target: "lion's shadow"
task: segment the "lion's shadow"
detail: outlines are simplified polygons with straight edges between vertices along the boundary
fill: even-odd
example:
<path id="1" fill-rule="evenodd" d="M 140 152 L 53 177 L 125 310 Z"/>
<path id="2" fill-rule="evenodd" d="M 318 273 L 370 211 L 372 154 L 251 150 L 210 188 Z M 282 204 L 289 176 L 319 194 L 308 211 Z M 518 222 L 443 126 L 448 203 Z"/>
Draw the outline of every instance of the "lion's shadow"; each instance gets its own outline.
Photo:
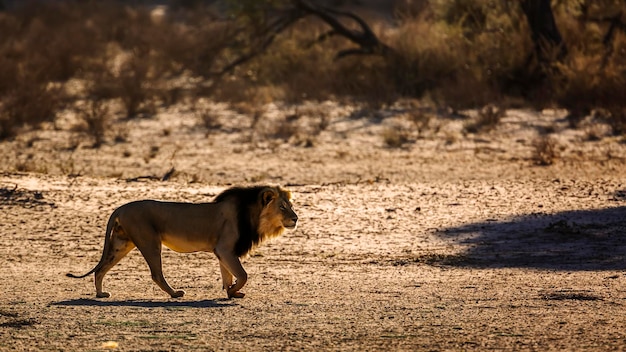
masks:
<path id="1" fill-rule="evenodd" d="M 176 301 L 178 300 L 164 301 L 136 300 L 106 300 L 88 299 L 81 298 L 50 303 L 54 306 L 88 306 L 111 307 L 129 307 L 152 308 L 223 308 L 237 305 L 231 300 L 225 299 L 190 301 Z"/>
<path id="2" fill-rule="evenodd" d="M 466 247 L 466 251 L 460 255 L 446 261 L 448 265 L 475 267 L 517 267 L 560 270 L 626 270 L 626 206 L 614 208 L 562 212 L 554 214 L 537 213 L 520 216 L 506 221 L 491 220 L 444 229 L 436 234 L 441 237 Z"/>

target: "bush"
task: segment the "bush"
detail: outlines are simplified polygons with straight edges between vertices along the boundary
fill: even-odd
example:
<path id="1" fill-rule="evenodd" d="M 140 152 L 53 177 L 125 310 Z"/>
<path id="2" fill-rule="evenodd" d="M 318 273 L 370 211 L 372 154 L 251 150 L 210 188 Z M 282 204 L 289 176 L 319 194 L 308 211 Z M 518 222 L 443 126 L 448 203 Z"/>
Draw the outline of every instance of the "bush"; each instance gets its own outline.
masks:
<path id="1" fill-rule="evenodd" d="M 101 146 L 104 141 L 105 134 L 109 126 L 109 112 L 105 101 L 96 99 L 86 101 L 86 106 L 78 109 L 79 116 L 83 121 L 85 123 L 84 130 L 93 140 L 93 147 L 98 148 Z"/>
<path id="2" fill-rule="evenodd" d="M 2 98 L 2 103 L 0 106 L 0 140 L 12 137 L 23 127 L 36 127 L 42 122 L 54 120 L 57 110 L 61 105 L 62 100 L 60 91 L 53 87 L 49 87 L 42 83 L 27 79 L 25 79 L 12 89 L 5 91 Z"/>
<path id="3" fill-rule="evenodd" d="M 498 106 L 488 105 L 477 111 L 477 119 L 465 125 L 465 131 L 471 133 L 487 132 L 495 128 L 499 123 L 502 117 L 506 116 L 506 111 Z"/>
<path id="4" fill-rule="evenodd" d="M 542 136 L 534 140 L 532 144 L 533 148 L 532 160 L 535 165 L 542 166 L 548 166 L 553 164 L 558 157 L 557 142 L 553 137 L 549 136 Z"/>
<path id="5" fill-rule="evenodd" d="M 570 119 L 575 124 L 594 110 L 612 126 L 615 134 L 626 134 L 626 102 L 623 95 L 626 90 L 626 79 L 623 74 L 626 69 L 626 58 L 622 55 L 613 54 L 607 57 L 603 50 L 591 50 L 587 48 L 572 48 L 570 58 L 562 64 L 557 66 L 557 70 L 552 78 L 555 100 L 558 105 L 570 111 Z M 626 33 L 618 36 L 614 44 L 615 48 L 621 52 L 626 51 Z"/>

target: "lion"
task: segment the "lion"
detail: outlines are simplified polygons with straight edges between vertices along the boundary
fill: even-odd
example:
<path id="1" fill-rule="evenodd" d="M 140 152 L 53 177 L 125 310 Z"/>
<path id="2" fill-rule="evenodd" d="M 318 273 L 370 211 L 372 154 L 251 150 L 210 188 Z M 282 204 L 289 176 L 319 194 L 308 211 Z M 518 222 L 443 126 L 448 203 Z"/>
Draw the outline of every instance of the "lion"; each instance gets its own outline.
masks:
<path id="1" fill-rule="evenodd" d="M 153 200 L 143 200 L 127 203 L 114 210 L 107 223 L 103 252 L 100 261 L 92 270 L 80 276 L 69 273 L 66 275 L 73 278 L 83 278 L 95 272 L 96 296 L 100 298 L 110 297 L 111 293 L 103 291 L 103 279 L 106 273 L 136 246 L 145 259 L 150 269 L 152 279 L 159 287 L 173 298 L 182 297 L 186 291 L 173 289 L 163 277 L 161 251 L 163 245 L 177 252 L 185 253 L 198 252 L 213 252 L 219 260 L 223 286 L 229 298 L 243 298 L 245 294 L 240 291 L 247 281 L 247 274 L 239 260 L 265 240 L 278 236 L 286 229 L 295 229 L 298 218 L 292 207 L 291 192 L 278 186 L 254 186 L 252 187 L 235 187 L 225 190 L 209 203 L 166 202 Z M 237 279 L 233 285 L 233 276 Z"/>

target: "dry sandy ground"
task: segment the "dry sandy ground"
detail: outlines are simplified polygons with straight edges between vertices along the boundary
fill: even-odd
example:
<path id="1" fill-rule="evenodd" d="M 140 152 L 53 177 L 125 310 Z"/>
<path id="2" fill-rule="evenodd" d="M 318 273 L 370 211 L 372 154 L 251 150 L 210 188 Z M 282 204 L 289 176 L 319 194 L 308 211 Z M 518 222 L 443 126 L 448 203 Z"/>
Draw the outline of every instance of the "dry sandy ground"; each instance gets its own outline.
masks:
<path id="1" fill-rule="evenodd" d="M 302 108 L 296 120 L 282 123 L 289 133 L 273 130 L 274 123 L 249 129 L 250 119 L 217 106 L 213 112 L 222 126 L 208 135 L 193 111 L 170 109 L 153 118 L 116 122 L 113 128 L 123 131 L 126 142 L 108 142 L 99 149 L 89 148 L 89 140 L 62 124 L 0 144 L 0 234 L 0 350 L 66 350 L 173 351 L 202 350 L 626 350 L 626 176 L 626 148 L 622 139 L 603 135 L 596 141 L 586 141 L 590 134 L 602 134 L 599 126 L 571 130 L 558 112 L 539 113 L 510 111 L 495 131 L 477 135 L 462 134 L 463 119 L 446 116 L 431 120 L 418 135 L 401 108 L 374 113 L 328 103 Z M 196 202 L 207 201 L 230 184 L 281 183 L 293 190 L 300 223 L 297 229 L 261 247 L 243 263 L 250 275 L 244 300 L 227 300 L 221 288 L 218 263 L 212 254 L 179 254 L 164 249 L 164 272 L 171 285 L 188 293 L 183 299 L 170 299 L 152 282 L 143 257 L 135 250 L 105 277 L 105 288 L 114 294 L 110 299 L 96 299 L 92 278 L 79 280 L 64 277 L 66 272 L 82 273 L 93 267 L 100 257 L 106 220 L 113 208 L 132 200 L 148 198 Z M 551 167 L 533 166 L 533 139 L 552 130 L 559 157 Z M 399 148 L 386 148 L 382 137 L 390 130 L 409 131 L 407 144 Z M 262 121 L 283 121 L 290 109 L 268 106 Z M 162 176 L 173 167 L 178 171 L 166 182 L 139 176 Z M 321 131 L 310 129 L 325 118 Z"/>

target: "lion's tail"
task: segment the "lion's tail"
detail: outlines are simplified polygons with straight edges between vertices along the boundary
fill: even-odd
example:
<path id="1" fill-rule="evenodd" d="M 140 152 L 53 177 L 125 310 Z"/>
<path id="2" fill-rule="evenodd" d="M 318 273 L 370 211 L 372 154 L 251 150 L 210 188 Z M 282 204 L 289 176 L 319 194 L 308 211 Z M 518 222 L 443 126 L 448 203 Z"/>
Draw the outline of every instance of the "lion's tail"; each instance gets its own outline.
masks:
<path id="1" fill-rule="evenodd" d="M 110 217 L 107 224 L 105 235 L 105 239 L 103 251 L 102 256 L 98 264 L 92 269 L 88 272 L 82 275 L 77 275 L 70 273 L 65 274 L 67 277 L 76 278 L 83 278 L 95 272 L 101 268 L 105 261 L 105 257 L 110 249 L 111 233 L 112 235 L 113 228 L 117 220 L 117 209 Z"/>

